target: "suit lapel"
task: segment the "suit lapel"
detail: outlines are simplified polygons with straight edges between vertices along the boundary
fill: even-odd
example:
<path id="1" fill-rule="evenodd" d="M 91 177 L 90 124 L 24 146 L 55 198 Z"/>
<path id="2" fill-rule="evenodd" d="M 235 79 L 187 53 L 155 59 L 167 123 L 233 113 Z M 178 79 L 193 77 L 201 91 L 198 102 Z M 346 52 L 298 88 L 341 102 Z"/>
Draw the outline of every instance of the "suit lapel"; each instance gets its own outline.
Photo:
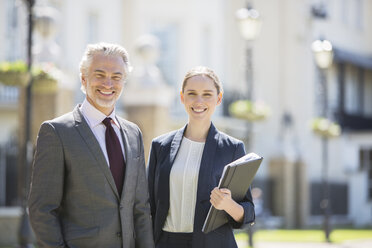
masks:
<path id="1" fill-rule="evenodd" d="M 104 155 L 100 146 L 97 140 L 89 126 L 83 116 L 79 109 L 79 105 L 74 109 L 73 113 L 75 121 L 75 126 L 78 131 L 89 149 L 97 161 L 98 165 L 102 170 L 112 189 L 115 193 L 115 194 L 119 199 L 118 191 L 117 191 L 115 183 L 108 165 Z"/>
<path id="2" fill-rule="evenodd" d="M 117 118 L 118 121 L 120 125 L 120 129 L 122 137 L 122 139 L 124 147 L 124 157 L 126 165 L 124 182 L 122 192 L 121 200 L 125 200 L 125 195 L 128 195 L 129 191 L 133 190 L 129 184 L 129 177 L 130 177 L 136 174 L 134 170 L 135 170 L 135 166 L 134 162 L 136 162 L 135 158 L 132 151 L 131 147 L 129 143 L 129 136 L 128 130 L 126 126 L 122 121 Z"/>

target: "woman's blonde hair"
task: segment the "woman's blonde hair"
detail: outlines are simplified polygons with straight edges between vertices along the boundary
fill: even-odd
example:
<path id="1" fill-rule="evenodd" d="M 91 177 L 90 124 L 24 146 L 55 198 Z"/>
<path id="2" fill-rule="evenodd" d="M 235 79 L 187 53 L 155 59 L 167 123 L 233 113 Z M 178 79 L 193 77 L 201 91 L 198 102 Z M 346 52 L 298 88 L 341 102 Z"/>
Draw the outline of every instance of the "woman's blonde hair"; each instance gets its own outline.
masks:
<path id="1" fill-rule="evenodd" d="M 207 67 L 203 66 L 197 66 L 188 71 L 185 76 L 182 85 L 182 92 L 184 92 L 185 87 L 188 79 L 189 79 L 192 77 L 200 75 L 202 76 L 206 76 L 212 79 L 214 83 L 217 90 L 217 94 L 219 94 L 223 92 L 223 90 L 221 82 L 220 83 L 219 79 L 213 70 Z"/>

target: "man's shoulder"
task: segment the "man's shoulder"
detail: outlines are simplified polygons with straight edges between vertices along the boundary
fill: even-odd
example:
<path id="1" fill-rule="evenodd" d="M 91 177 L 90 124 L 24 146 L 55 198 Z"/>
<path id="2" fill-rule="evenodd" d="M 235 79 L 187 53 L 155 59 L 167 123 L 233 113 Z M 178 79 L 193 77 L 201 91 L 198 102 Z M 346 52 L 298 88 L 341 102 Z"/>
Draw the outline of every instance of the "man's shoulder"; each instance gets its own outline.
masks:
<path id="1" fill-rule="evenodd" d="M 53 119 L 48 120 L 44 121 L 44 123 L 48 123 L 54 125 L 64 125 L 75 121 L 74 120 L 73 112 L 69 112 L 57 117 L 56 117 Z"/>
<path id="2" fill-rule="evenodd" d="M 119 116 L 116 116 L 117 119 L 121 125 L 125 128 L 126 128 L 131 131 L 135 131 L 140 132 L 140 129 L 137 124 L 134 123 L 123 118 Z"/>

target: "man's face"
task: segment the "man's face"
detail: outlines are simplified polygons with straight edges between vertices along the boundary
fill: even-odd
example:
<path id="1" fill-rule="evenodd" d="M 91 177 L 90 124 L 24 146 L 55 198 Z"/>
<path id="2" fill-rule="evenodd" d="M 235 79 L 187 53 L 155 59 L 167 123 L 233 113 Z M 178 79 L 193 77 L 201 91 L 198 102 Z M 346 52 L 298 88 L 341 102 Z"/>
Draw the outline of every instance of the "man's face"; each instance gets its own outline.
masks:
<path id="1" fill-rule="evenodd" d="M 125 66 L 126 66 L 122 58 L 119 56 L 112 55 L 108 56 L 102 54 L 98 54 L 93 57 L 90 65 L 88 69 L 87 74 L 82 76 L 82 83 L 86 90 L 86 97 L 89 102 L 97 109 L 108 116 L 113 110 L 115 106 L 116 101 L 120 96 L 122 92 L 124 82 L 126 77 Z"/>

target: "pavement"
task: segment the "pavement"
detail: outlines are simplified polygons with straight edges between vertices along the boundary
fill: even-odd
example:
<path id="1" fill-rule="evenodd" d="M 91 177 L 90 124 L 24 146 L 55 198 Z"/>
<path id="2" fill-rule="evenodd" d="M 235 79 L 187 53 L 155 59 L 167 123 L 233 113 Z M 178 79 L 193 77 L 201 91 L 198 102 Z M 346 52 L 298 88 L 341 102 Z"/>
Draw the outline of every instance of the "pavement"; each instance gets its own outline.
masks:
<path id="1" fill-rule="evenodd" d="M 328 243 L 304 243 L 284 242 L 257 242 L 254 244 L 254 248 L 372 248 L 372 236 L 371 239 L 365 240 L 360 240 L 348 241 L 340 244 Z M 238 242 L 238 247 L 241 248 L 248 248 L 247 244 L 243 242 Z"/>

